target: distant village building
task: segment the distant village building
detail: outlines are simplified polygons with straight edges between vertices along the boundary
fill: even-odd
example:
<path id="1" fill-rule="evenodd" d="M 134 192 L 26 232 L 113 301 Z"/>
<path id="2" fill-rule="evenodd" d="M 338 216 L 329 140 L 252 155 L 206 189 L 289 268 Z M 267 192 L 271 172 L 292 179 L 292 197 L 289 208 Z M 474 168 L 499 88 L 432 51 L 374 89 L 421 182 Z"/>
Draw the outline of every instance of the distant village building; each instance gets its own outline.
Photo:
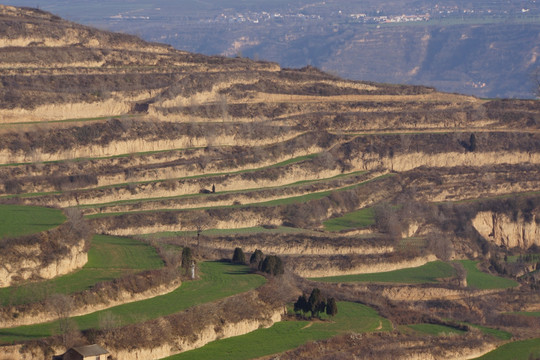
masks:
<path id="1" fill-rule="evenodd" d="M 108 356 L 109 356 L 109 352 L 97 344 L 90 345 L 70 348 L 67 352 L 63 355 L 62 360 L 107 360 Z"/>

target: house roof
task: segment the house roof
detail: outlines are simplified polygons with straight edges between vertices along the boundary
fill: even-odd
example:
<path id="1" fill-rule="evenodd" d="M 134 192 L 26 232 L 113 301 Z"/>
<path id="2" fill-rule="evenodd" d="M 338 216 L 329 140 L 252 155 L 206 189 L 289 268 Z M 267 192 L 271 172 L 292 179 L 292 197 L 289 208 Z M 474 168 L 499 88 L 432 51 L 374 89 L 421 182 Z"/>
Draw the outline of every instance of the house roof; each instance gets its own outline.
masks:
<path id="1" fill-rule="evenodd" d="M 108 354 L 109 352 L 103 348 L 96 344 L 92 344 L 94 345 L 89 345 L 71 348 L 75 351 L 84 357 L 91 356 L 95 356 L 99 355 Z"/>

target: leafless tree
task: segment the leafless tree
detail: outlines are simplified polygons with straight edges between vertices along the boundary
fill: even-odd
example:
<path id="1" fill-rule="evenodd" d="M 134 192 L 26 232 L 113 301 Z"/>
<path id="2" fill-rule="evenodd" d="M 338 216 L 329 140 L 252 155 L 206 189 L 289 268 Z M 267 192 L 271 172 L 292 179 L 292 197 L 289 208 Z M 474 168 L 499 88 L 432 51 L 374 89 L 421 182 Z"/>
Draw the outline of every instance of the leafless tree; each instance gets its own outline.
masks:
<path id="1" fill-rule="evenodd" d="M 434 254 L 440 259 L 444 261 L 448 261 L 453 257 L 454 251 L 452 242 L 449 237 L 449 235 L 444 233 L 436 230 L 431 232 L 428 236 L 428 246 L 430 251 Z"/>
<path id="2" fill-rule="evenodd" d="M 80 237 L 83 238 L 88 238 L 91 232 L 91 230 L 89 226 L 84 218 L 82 213 L 79 209 L 75 208 L 65 208 L 64 212 L 69 222 L 72 231 Z"/>
<path id="3" fill-rule="evenodd" d="M 467 272 L 463 265 L 464 264 L 462 264 L 458 262 L 453 262 L 452 265 L 456 272 L 456 276 L 458 280 L 459 284 L 459 286 L 463 287 L 467 287 L 467 281 L 466 276 L 467 278 Z"/>
<path id="4" fill-rule="evenodd" d="M 401 237 L 401 224 L 397 216 L 396 211 L 390 204 L 386 203 L 381 203 L 374 208 L 375 214 L 375 226 L 381 233 L 386 234 L 392 238 L 397 239 Z"/>
<path id="5" fill-rule="evenodd" d="M 99 314 L 98 320 L 99 322 L 99 328 L 104 331 L 107 332 L 111 332 L 112 330 L 120 325 L 120 320 L 117 315 L 109 311 Z"/>
<path id="6" fill-rule="evenodd" d="M 73 302 L 70 296 L 62 294 L 55 294 L 47 299 L 47 306 L 50 312 L 52 312 L 58 319 L 58 326 L 57 330 L 61 337 L 63 345 L 67 348 L 74 346 L 78 341 L 80 337 L 80 333 L 74 320 L 70 317 L 73 310 Z"/>

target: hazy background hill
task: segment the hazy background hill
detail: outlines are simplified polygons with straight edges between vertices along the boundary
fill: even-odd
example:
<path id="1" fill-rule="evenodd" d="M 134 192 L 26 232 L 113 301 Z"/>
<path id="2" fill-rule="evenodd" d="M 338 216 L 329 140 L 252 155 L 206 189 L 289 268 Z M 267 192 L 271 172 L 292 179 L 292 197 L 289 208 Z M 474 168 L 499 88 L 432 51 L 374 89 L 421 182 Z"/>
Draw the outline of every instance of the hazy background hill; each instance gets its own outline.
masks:
<path id="1" fill-rule="evenodd" d="M 86 2 L 80 1 L 52 0 L 43 3 L 21 0 L 5 2 L 10 5 L 39 7 L 71 20 L 112 30 L 136 34 L 147 40 L 163 42 L 184 50 L 206 54 L 219 54 L 277 61 L 284 67 L 300 67 L 310 64 L 347 78 L 394 83 L 420 84 L 434 86 L 439 90 L 471 94 L 482 97 L 505 97 L 528 98 L 534 97 L 534 73 L 540 65 L 540 3 L 534 0 L 506 1 L 442 1 L 430 0 L 402 1 L 364 1 L 353 4 L 343 0 L 312 2 L 303 0 L 283 1 L 253 1 L 229 0 L 217 2 L 147 0 Z"/>

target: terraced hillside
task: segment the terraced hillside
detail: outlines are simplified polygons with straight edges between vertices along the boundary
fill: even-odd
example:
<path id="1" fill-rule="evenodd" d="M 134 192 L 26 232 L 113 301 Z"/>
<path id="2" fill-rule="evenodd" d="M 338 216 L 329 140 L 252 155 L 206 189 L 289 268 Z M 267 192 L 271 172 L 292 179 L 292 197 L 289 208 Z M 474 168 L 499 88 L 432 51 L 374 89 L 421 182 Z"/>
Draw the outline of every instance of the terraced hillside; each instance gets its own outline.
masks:
<path id="1" fill-rule="evenodd" d="M 281 320 L 285 305 L 318 286 L 326 296 L 344 302 L 343 311 L 361 311 L 349 302 L 362 303 L 381 326 L 352 327 L 348 322 L 310 332 L 287 344 L 243 357 L 259 357 L 291 349 L 308 341 L 334 337 L 352 355 L 358 338 L 338 334 L 394 330 L 392 334 L 354 335 L 409 355 L 453 357 L 479 355 L 508 340 L 491 335 L 495 328 L 503 329 L 517 340 L 539 337 L 539 319 L 518 314 L 539 311 L 537 258 L 540 241 L 540 102 L 516 100 L 488 100 L 438 92 L 433 88 L 350 81 L 310 68 L 282 69 L 278 64 L 192 54 L 125 35 L 105 32 L 71 23 L 41 11 L 0 6 L 0 133 L 0 202 L 6 206 L 38 206 L 62 209 L 71 222 L 28 238 L 1 238 L 0 260 L 18 262 L 12 252 L 33 249 L 32 256 L 57 254 L 61 247 L 47 246 L 60 230 L 71 231 L 87 241 L 77 251 L 89 260 L 80 272 L 65 276 L 83 277 L 85 286 L 65 288 L 60 297 L 43 276 L 23 277 L 12 272 L 1 296 L 0 354 L 22 359 L 59 354 L 71 345 L 99 342 L 117 359 L 161 358 L 202 346 L 211 340 L 247 333 Z M 235 248 L 242 248 L 248 258 L 256 249 L 283 259 L 286 274 L 265 279 L 241 265 L 226 265 L 207 261 L 231 258 Z M 460 328 L 452 344 L 421 331 L 426 323 Z M 188 248 L 199 263 L 196 280 L 191 280 L 186 264 L 182 270 L 182 251 Z M 107 266 L 98 260 L 110 247 L 126 264 L 120 268 Z M 318 343 L 320 356 L 328 356 L 335 344 L 331 340 Z M 71 312 L 51 312 L 67 301 Z M 297 334 L 301 329 L 297 322 L 286 329 Z M 23 301 L 13 294 L 25 294 L 21 289 L 32 289 Z M 130 254 L 146 259 L 137 267 Z M 55 281 L 72 284 L 58 273 Z M 427 269 L 440 275 L 420 276 Z M 374 352 L 375 359 L 386 355 Z"/>

